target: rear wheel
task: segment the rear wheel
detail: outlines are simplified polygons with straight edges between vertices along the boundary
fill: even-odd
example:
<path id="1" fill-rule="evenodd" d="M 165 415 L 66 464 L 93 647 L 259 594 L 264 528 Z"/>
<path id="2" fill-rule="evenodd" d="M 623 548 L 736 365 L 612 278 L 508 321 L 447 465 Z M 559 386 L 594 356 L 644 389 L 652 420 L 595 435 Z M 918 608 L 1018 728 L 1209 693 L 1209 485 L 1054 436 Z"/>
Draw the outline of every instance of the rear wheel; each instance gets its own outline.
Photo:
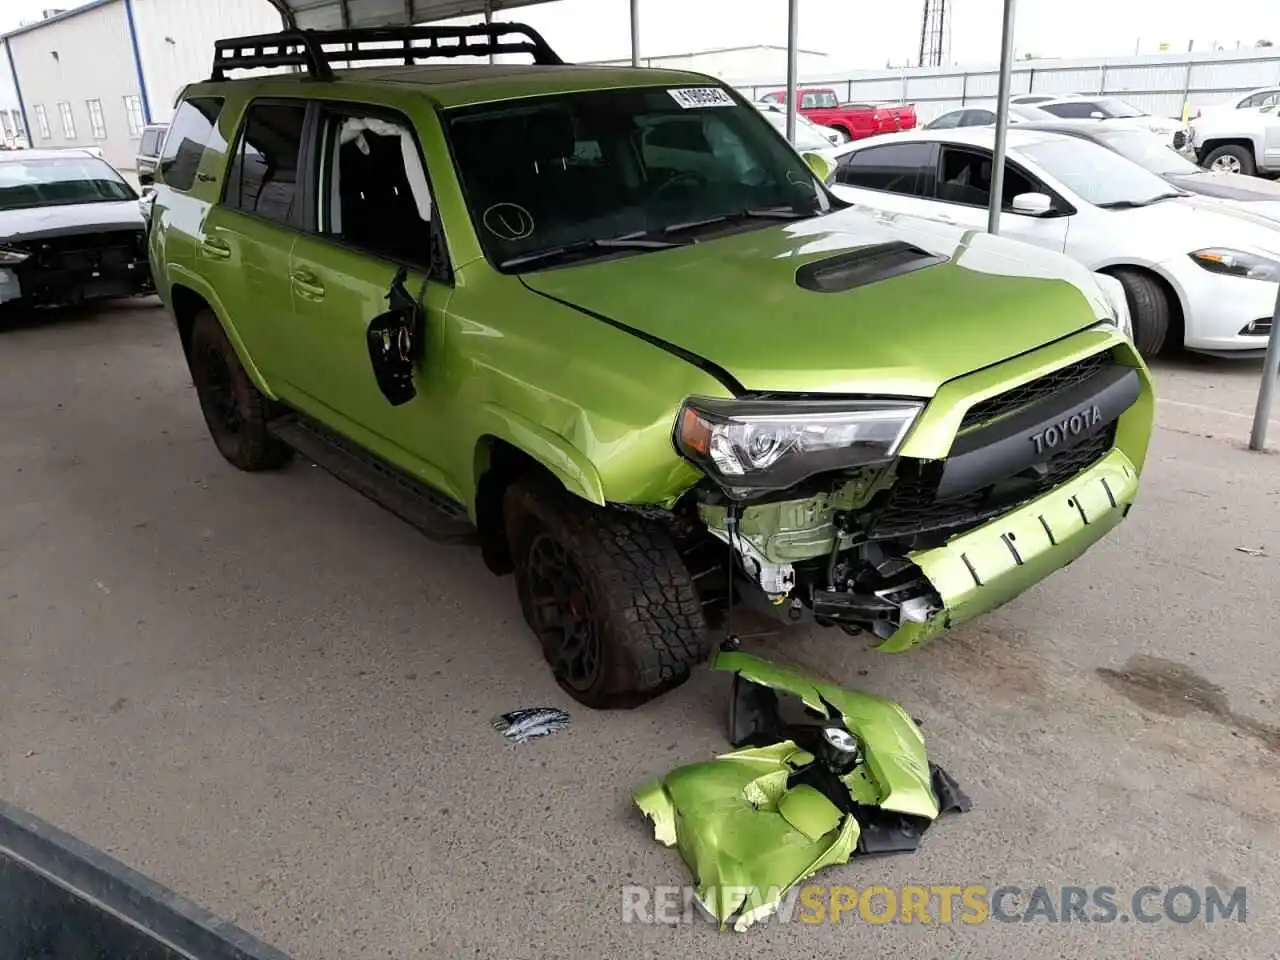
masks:
<path id="1" fill-rule="evenodd" d="M 1238 144 L 1229 144 L 1211 150 L 1205 157 L 1203 167 L 1214 172 L 1219 172 L 1252 175 L 1256 175 L 1256 165 L 1254 156 L 1249 148 Z"/>
<path id="2" fill-rule="evenodd" d="M 1170 325 L 1172 308 L 1166 291 L 1158 281 L 1148 274 L 1137 270 L 1123 269 L 1114 271 L 1114 276 L 1124 287 L 1132 321 L 1134 342 L 1142 357 L 1154 357 L 1164 348 Z"/>
<path id="3" fill-rule="evenodd" d="M 221 325 L 212 312 L 206 309 L 194 318 L 188 345 L 188 362 L 204 418 L 216 446 L 225 459 L 241 470 L 256 471 L 277 468 L 290 461 L 292 450 L 268 432 L 267 423 L 271 413 L 271 402 L 257 390 L 243 368 Z"/>
<path id="4" fill-rule="evenodd" d="M 551 482 L 535 478 L 518 481 L 507 489 L 504 512 L 520 600 L 525 618 L 541 642 L 544 655 L 561 687 L 580 704 L 599 709 L 634 707 L 681 684 L 708 651 L 708 635 L 699 597 L 665 527 L 652 520 L 590 505 Z"/>

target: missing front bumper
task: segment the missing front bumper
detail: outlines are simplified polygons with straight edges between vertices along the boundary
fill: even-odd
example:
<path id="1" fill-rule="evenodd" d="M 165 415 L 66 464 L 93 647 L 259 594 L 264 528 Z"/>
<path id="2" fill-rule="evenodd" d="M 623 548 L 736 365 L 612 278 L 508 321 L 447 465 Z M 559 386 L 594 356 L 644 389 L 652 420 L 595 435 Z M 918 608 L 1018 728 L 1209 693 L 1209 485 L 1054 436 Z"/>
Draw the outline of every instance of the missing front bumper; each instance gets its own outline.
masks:
<path id="1" fill-rule="evenodd" d="M 948 541 L 944 546 L 910 553 L 907 557 L 922 571 L 941 599 L 944 608 L 928 620 L 904 624 L 876 648 L 885 652 L 901 652 L 918 646 L 944 630 L 999 607 L 1061 567 L 1068 565 L 1122 521 L 1138 492 L 1138 471 L 1118 447 L 1081 475 L 1013 511 Z"/>

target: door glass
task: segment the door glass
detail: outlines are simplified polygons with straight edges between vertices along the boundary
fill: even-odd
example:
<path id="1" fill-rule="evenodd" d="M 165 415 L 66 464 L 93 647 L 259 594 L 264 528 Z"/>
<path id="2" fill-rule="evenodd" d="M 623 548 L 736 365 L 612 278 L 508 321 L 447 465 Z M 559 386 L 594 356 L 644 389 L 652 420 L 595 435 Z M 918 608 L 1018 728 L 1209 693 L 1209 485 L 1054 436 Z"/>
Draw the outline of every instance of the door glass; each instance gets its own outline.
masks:
<path id="1" fill-rule="evenodd" d="M 1046 103 L 1041 106 L 1042 109 L 1058 117 L 1068 119 L 1090 119 L 1094 112 L 1100 112 L 1097 104 L 1090 102 L 1077 102 L 1073 101 L 1061 103 Z"/>
<path id="2" fill-rule="evenodd" d="M 427 265 L 430 259 L 432 201 L 417 142 L 408 126 L 376 117 L 332 116 L 326 121 L 326 143 L 327 169 L 325 214 L 322 220 L 326 233 L 347 243 L 396 262 Z"/>
<path id="3" fill-rule="evenodd" d="M 923 170 L 932 167 L 933 145 L 928 142 L 893 144 L 861 150 L 847 156 L 837 171 L 837 181 L 845 185 L 910 195 L 920 195 L 920 175 Z"/>
<path id="4" fill-rule="evenodd" d="M 224 202 L 228 206 L 284 225 L 294 220 L 297 194 L 298 165 L 305 111 L 303 104 L 262 103 L 250 105 L 244 124 L 243 133 L 233 161 Z"/>
<path id="5" fill-rule="evenodd" d="M 978 152 L 948 147 L 944 147 L 942 157 L 942 172 L 938 198 L 946 202 L 974 206 L 989 206 L 993 163 L 991 157 Z M 1035 187 L 1026 175 L 1010 164 L 1006 163 L 1002 193 L 1002 204 L 1005 209 L 1011 208 L 1013 198 L 1021 194 L 1044 191 Z"/>
<path id="6" fill-rule="evenodd" d="M 206 145 L 213 145 L 219 151 L 225 150 L 225 145 L 217 129 L 217 122 L 223 103 L 222 98 L 194 98 L 180 103 L 171 122 L 159 161 L 159 168 L 163 182 L 174 189 L 185 191 L 191 189 Z M 153 154 L 155 138 L 162 132 L 159 128 L 145 131 L 140 151 L 145 156 Z M 152 138 L 152 146 L 148 146 L 148 137 Z"/>
<path id="7" fill-rule="evenodd" d="M 942 115 L 929 124 L 929 129 L 951 129 L 958 126 L 963 115 L 963 111 L 952 111 Z"/>

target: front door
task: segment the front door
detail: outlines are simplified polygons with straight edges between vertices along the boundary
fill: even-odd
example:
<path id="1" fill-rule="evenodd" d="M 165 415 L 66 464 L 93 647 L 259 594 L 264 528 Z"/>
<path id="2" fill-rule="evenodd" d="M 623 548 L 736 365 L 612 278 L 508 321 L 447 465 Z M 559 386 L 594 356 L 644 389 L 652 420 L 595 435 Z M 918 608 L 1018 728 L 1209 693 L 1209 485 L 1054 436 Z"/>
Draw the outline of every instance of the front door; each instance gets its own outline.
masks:
<path id="1" fill-rule="evenodd" d="M 292 297 L 293 322 L 289 338 L 299 347 L 288 376 L 299 408 L 363 446 L 438 487 L 446 486 L 439 471 L 440 430 L 444 429 L 441 398 L 435 393 L 443 378 L 432 373 L 443 363 L 440 330 L 452 288 L 429 277 L 432 203 L 418 145 L 408 121 L 393 115 L 371 116 L 354 107 L 323 107 L 316 129 L 318 155 L 314 230 L 304 232 L 294 245 L 286 273 Z M 423 304 L 425 321 L 415 334 L 415 384 L 418 394 L 406 404 L 392 405 L 380 390 L 369 355 L 367 331 L 371 320 L 389 310 L 389 292 L 403 266 L 402 290 Z"/>

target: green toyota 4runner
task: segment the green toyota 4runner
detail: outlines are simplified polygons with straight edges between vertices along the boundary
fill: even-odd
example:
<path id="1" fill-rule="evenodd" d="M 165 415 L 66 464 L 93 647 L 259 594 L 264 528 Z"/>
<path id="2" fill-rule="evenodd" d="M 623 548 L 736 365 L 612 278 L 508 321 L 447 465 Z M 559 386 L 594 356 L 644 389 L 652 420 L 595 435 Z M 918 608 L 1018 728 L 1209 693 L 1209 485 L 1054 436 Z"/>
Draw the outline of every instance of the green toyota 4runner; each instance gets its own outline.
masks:
<path id="1" fill-rule="evenodd" d="M 823 160 L 798 155 L 748 101 L 714 79 L 685 72 L 567 65 L 527 26 L 290 33 L 218 42 L 211 79 L 184 90 L 162 150 L 149 249 L 158 289 L 174 316 L 210 433 L 223 457 L 245 471 L 282 467 L 295 449 L 431 534 L 476 540 L 495 573 L 513 572 L 523 611 L 562 687 L 588 706 L 632 705 L 678 684 L 712 648 L 711 633 L 738 605 L 787 623 L 835 625 L 898 652 L 1007 601 L 1090 548 L 1129 512 L 1146 452 L 1154 407 L 1149 375 L 1127 336 L 1122 294 L 1060 255 L 942 224 L 851 207 L 829 194 Z M 489 53 L 532 55 L 534 64 L 484 62 Z M 287 66 L 294 69 L 226 80 L 231 70 Z M 465 54 L 469 63 L 422 64 Z"/>

